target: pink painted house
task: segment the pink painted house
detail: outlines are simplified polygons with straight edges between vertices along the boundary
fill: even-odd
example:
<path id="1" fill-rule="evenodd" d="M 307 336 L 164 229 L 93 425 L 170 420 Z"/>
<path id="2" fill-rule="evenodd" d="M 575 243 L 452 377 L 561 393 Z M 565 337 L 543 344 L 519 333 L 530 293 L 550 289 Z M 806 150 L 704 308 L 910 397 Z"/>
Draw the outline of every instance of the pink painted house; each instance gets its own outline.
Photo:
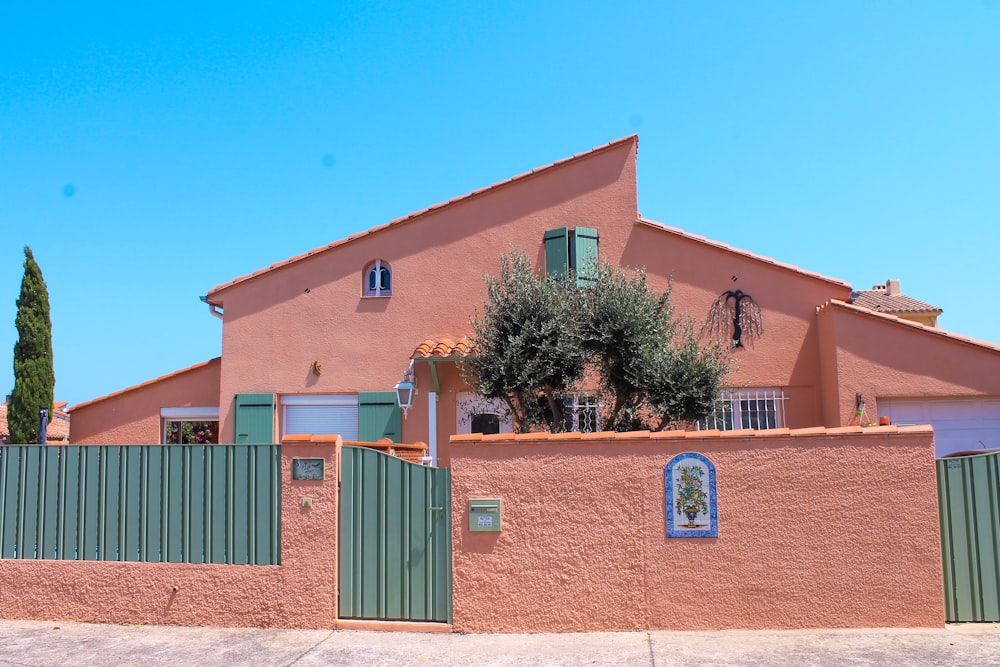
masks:
<path id="1" fill-rule="evenodd" d="M 676 310 L 703 323 L 722 294 L 739 290 L 759 305 L 763 332 L 732 353 L 740 359 L 715 417 L 701 428 L 800 428 L 876 422 L 883 416 L 898 424 L 933 424 L 937 454 L 1000 446 L 1000 347 L 935 328 L 938 309 L 900 294 L 898 282 L 855 294 L 850 284 L 661 224 L 638 214 L 636 179 L 637 137 L 630 136 L 400 218 L 215 287 L 203 298 L 212 314 L 223 318 L 223 356 L 73 407 L 71 443 L 171 443 L 183 424 L 215 429 L 217 442 L 276 442 L 293 433 L 338 433 L 346 440 L 389 438 L 405 442 L 426 441 L 437 464 L 447 465 L 451 435 L 510 430 L 498 410 L 470 392 L 457 367 L 468 350 L 469 318 L 483 300 L 483 274 L 499 272 L 500 256 L 512 246 L 529 254 L 541 271 L 573 271 L 573 253 L 596 253 L 601 260 L 628 267 L 645 267 L 652 287 L 663 290 L 672 278 Z M 580 430 L 599 430 L 595 400 L 584 391 L 567 400 L 567 412 Z M 402 419 L 393 391 L 411 364 L 418 394 Z"/>

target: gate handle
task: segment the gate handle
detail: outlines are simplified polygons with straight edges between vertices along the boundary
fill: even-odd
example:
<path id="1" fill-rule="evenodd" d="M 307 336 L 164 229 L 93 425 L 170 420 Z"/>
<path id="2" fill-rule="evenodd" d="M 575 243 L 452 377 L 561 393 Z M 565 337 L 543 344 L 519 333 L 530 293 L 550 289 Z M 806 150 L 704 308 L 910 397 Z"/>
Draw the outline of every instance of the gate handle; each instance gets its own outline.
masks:
<path id="1" fill-rule="evenodd" d="M 435 507 L 433 506 L 428 509 L 431 511 L 442 511 L 446 508 L 442 507 Z"/>

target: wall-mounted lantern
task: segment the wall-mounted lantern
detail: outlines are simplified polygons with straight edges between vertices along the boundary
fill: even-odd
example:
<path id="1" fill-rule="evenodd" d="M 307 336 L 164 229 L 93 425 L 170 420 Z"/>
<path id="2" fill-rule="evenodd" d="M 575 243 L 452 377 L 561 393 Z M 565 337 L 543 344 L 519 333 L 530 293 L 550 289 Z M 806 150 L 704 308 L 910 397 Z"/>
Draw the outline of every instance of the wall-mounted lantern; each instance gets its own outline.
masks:
<path id="1" fill-rule="evenodd" d="M 408 368 L 404 373 L 403 380 L 395 384 L 395 389 L 399 406 L 402 408 L 404 418 L 406 417 L 408 409 L 413 405 L 413 400 L 416 394 L 416 389 L 414 373 L 414 363 L 412 359 Z"/>

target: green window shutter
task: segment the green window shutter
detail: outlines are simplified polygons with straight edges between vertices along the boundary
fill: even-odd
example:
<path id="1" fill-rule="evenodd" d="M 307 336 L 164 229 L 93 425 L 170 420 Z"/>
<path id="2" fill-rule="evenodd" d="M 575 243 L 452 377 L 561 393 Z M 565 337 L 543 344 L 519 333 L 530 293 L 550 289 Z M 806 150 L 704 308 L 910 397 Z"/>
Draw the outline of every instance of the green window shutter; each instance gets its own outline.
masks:
<path id="1" fill-rule="evenodd" d="M 588 286 L 596 283 L 598 271 L 598 231 L 592 228 L 578 227 L 574 230 L 571 251 L 571 266 L 575 269 L 577 286 Z"/>
<path id="2" fill-rule="evenodd" d="M 545 231 L 544 240 L 546 259 L 546 272 L 549 277 L 565 276 L 570 267 L 570 256 L 569 233 L 568 227 Z"/>
<path id="3" fill-rule="evenodd" d="M 235 444 L 275 444 L 274 423 L 275 399 L 273 394 L 235 394 Z"/>
<path id="4" fill-rule="evenodd" d="M 394 391 L 388 392 L 360 392 L 358 396 L 358 440 L 365 442 L 373 442 L 383 438 L 388 438 L 399 444 L 401 435 L 401 411 L 397 402 L 397 397 Z"/>

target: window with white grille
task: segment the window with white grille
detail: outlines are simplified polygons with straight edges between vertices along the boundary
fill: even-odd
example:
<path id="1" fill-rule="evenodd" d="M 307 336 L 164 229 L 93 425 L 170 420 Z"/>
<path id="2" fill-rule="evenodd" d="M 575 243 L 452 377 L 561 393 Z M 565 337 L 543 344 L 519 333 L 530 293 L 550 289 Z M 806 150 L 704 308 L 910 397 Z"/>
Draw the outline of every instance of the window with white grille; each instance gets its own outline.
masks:
<path id="1" fill-rule="evenodd" d="M 575 393 L 565 396 L 564 401 L 564 408 L 563 413 L 565 430 L 569 432 L 579 432 L 583 433 L 596 432 L 600 430 L 600 412 L 596 395 Z"/>
<path id="2" fill-rule="evenodd" d="M 728 430 L 749 429 L 762 430 L 780 428 L 784 425 L 784 397 L 781 389 L 743 389 L 724 391 L 717 400 L 714 413 L 698 424 L 699 429 L 718 430 Z"/>
<path id="3" fill-rule="evenodd" d="M 391 269 L 388 263 L 381 260 L 377 260 L 368 266 L 365 271 L 364 296 L 390 296 L 392 292 L 391 277 Z"/>

